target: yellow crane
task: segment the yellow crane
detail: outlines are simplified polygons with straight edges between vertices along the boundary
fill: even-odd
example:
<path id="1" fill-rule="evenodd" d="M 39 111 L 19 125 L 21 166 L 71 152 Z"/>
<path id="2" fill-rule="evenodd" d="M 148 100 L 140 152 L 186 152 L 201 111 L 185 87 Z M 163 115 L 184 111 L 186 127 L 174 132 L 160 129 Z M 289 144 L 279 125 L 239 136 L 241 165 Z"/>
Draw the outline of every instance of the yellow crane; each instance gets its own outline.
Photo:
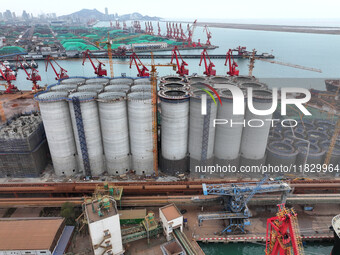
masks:
<path id="1" fill-rule="evenodd" d="M 108 37 L 106 42 L 104 42 L 107 46 L 108 52 L 108 56 L 110 68 L 110 73 L 112 79 L 114 76 L 113 65 L 112 50 L 112 46 L 111 48 L 112 42 L 110 40 L 110 36 L 108 31 Z"/>
<path id="2" fill-rule="evenodd" d="M 324 164 L 329 165 L 333 150 L 335 146 L 340 130 L 340 118 L 338 118 L 333 135 L 331 139 L 330 145 L 325 158 Z"/>

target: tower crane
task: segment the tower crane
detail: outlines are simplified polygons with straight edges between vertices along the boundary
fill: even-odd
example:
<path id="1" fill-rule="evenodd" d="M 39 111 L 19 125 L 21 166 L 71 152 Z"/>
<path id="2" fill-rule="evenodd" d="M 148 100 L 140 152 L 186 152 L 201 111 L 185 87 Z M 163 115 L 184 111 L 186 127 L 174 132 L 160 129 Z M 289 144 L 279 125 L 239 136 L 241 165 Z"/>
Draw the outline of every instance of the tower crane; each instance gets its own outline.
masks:
<path id="1" fill-rule="evenodd" d="M 37 71 L 33 66 L 29 65 L 26 61 L 22 56 L 18 55 L 17 58 L 17 64 L 18 64 L 22 67 L 25 72 L 27 76 L 27 78 L 25 79 L 32 81 L 33 85 L 32 87 L 32 91 L 36 91 L 41 88 L 40 87 L 37 83 L 39 81 L 41 81 L 41 77 L 38 73 L 38 69 Z M 30 73 L 26 70 L 25 66 L 23 63 L 23 62 L 26 63 L 26 67 L 27 65 L 30 67 L 31 71 Z"/>
<path id="2" fill-rule="evenodd" d="M 211 61 L 206 49 L 204 49 L 201 54 L 201 56 L 199 66 L 201 66 L 202 60 L 204 60 L 205 68 L 204 74 L 208 76 L 215 76 L 217 71 L 212 68 L 215 67 L 215 66 L 212 61 Z M 206 62 L 209 61 L 209 64 Z"/>
<path id="3" fill-rule="evenodd" d="M 112 48 L 111 44 L 112 46 L 110 39 L 110 35 L 108 31 L 108 38 L 106 42 L 105 42 L 107 46 L 108 51 L 108 55 L 110 68 L 110 73 L 112 79 L 114 76 L 113 65 L 112 52 Z"/>
<path id="4" fill-rule="evenodd" d="M 132 66 L 133 62 L 134 62 L 138 71 L 137 77 L 149 77 L 149 73 L 146 71 L 150 71 L 147 68 L 141 61 L 135 52 L 133 52 L 130 56 L 130 69 Z M 140 69 L 139 65 L 140 66 L 141 64 L 142 68 Z"/>
<path id="5" fill-rule="evenodd" d="M 205 31 L 207 36 L 207 38 L 206 45 L 210 46 L 211 44 L 210 40 L 212 36 L 211 32 L 209 30 L 208 26 L 206 25 L 205 24 L 203 32 L 204 31 Z"/>
<path id="6" fill-rule="evenodd" d="M 10 82 L 17 79 L 16 78 L 16 77 L 12 70 L 5 65 L 4 64 L 3 62 L 0 62 L 0 69 L 1 79 L 6 81 L 7 82 L 6 89 L 4 93 L 8 94 L 19 91 L 18 90 L 17 87 Z"/>
<path id="7" fill-rule="evenodd" d="M 189 71 L 189 70 L 184 67 L 188 65 L 185 61 L 184 61 L 179 51 L 177 46 L 176 45 L 172 51 L 172 56 L 170 64 L 171 63 L 172 65 L 173 60 L 176 59 L 177 68 L 177 72 L 175 72 L 181 76 L 188 75 Z M 181 65 L 179 62 L 179 58 L 182 60 Z"/>
<path id="8" fill-rule="evenodd" d="M 229 64 L 229 71 L 227 73 L 228 75 L 233 76 L 238 76 L 239 74 L 239 70 L 235 69 L 239 66 L 238 65 L 235 61 L 232 55 L 232 51 L 230 48 L 226 55 L 225 67 L 226 66 Z"/>
<path id="9" fill-rule="evenodd" d="M 94 69 L 94 73 L 99 77 L 106 76 L 107 74 L 107 73 L 106 69 L 104 69 L 101 67 L 106 65 L 100 61 L 99 60 L 95 58 L 98 63 L 98 66 L 96 67 L 93 62 L 91 58 L 92 52 L 88 49 L 84 52 L 83 53 L 83 61 L 82 65 L 84 65 L 87 57 L 90 61 Z"/>
<path id="10" fill-rule="evenodd" d="M 244 183 L 224 184 L 202 184 L 203 192 L 204 195 L 217 195 L 222 196 L 225 211 L 221 212 L 209 213 L 198 215 L 199 225 L 205 220 L 228 219 L 230 224 L 221 232 L 233 232 L 240 231 L 245 233 L 244 225 L 250 225 L 249 219 L 252 215 L 247 205 L 255 194 L 275 192 L 282 192 L 281 199 L 284 203 L 290 190 L 289 184 L 278 181 L 267 181 L 268 177 L 267 175 L 259 182 Z"/>
<path id="11" fill-rule="evenodd" d="M 191 46 L 195 47 L 195 44 L 193 42 L 193 37 L 196 26 L 197 20 L 197 18 L 190 27 L 189 23 L 187 26 L 188 36 L 187 43 L 188 41 L 188 47 L 192 47 Z"/>
<path id="12" fill-rule="evenodd" d="M 286 208 L 284 204 L 278 204 L 279 210 L 276 216 L 271 218 L 267 219 L 266 244 L 265 255 L 304 255 L 304 252 L 297 220 L 297 214 L 291 207 L 290 209 Z"/>
<path id="13" fill-rule="evenodd" d="M 45 70 L 47 73 L 48 65 L 50 64 L 56 76 L 56 80 L 69 78 L 70 77 L 66 74 L 67 70 L 63 68 L 57 63 L 53 57 L 50 56 L 47 56 L 46 60 L 45 58 L 45 66 L 46 66 Z M 56 70 L 52 62 L 53 61 L 60 69 L 59 74 Z"/>

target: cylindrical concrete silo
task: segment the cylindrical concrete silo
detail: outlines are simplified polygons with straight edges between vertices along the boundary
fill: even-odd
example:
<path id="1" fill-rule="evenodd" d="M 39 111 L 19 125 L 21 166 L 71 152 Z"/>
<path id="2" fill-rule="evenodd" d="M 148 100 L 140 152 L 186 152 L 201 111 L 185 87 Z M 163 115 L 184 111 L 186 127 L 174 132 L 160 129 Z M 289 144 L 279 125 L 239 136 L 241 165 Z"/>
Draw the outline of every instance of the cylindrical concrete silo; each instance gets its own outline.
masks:
<path id="1" fill-rule="evenodd" d="M 133 87 L 132 85 L 130 91 L 133 92 L 142 91 L 146 92 L 150 92 L 152 91 L 152 87 L 149 85 L 134 85 Z"/>
<path id="2" fill-rule="evenodd" d="M 313 143 L 317 143 L 325 141 L 329 141 L 329 137 L 327 133 L 328 132 L 317 131 L 309 130 L 308 132 L 307 130 L 308 140 Z"/>
<path id="3" fill-rule="evenodd" d="M 190 164 L 190 173 L 195 176 L 196 175 L 202 175 L 197 171 L 199 166 L 203 166 L 212 165 L 213 161 L 213 155 L 215 136 L 215 128 L 213 127 L 214 119 L 216 119 L 217 111 L 217 105 L 213 101 L 211 97 L 201 90 L 196 90 L 198 91 L 191 92 L 189 114 L 190 112 L 189 123 L 189 144 L 188 148 Z M 201 98 L 205 96 L 202 95 L 206 95 L 206 113 L 204 116 L 202 113 L 202 103 L 205 104 Z"/>
<path id="4" fill-rule="evenodd" d="M 104 88 L 104 91 L 109 92 L 121 92 L 128 93 L 130 90 L 130 86 L 128 85 L 109 85 Z"/>
<path id="5" fill-rule="evenodd" d="M 250 82 L 254 82 L 258 80 L 256 78 L 252 76 L 253 77 L 240 75 L 239 76 L 235 76 L 232 78 L 235 82 L 239 83 Z"/>
<path id="6" fill-rule="evenodd" d="M 309 147 L 307 142 L 301 141 L 297 141 L 294 145 L 298 152 L 296 163 L 296 164 L 299 170 L 301 165 L 302 166 L 301 170 L 305 164 L 311 165 L 312 164 L 323 164 L 323 162 L 325 151 L 322 149 L 316 144 L 309 143 Z"/>
<path id="7" fill-rule="evenodd" d="M 126 173 L 130 168 L 129 155 L 130 151 L 129 142 L 129 136 L 127 114 L 126 94 L 122 92 L 105 92 L 99 94 L 97 99 L 98 103 L 103 144 L 108 174 L 113 175 Z"/>
<path id="8" fill-rule="evenodd" d="M 219 94 L 221 98 L 222 105 L 218 104 L 217 116 L 216 119 L 225 120 L 229 123 L 217 124 L 215 128 L 215 140 L 214 149 L 215 163 L 222 165 L 238 165 L 243 126 L 244 119 L 244 115 L 233 115 L 233 97 L 230 91 L 226 89 L 224 90 L 219 90 Z"/>
<path id="9" fill-rule="evenodd" d="M 187 161 L 188 139 L 189 113 L 189 95 L 187 91 L 183 90 L 163 90 L 159 92 L 159 96 L 161 103 L 161 171 L 173 175 L 177 173 L 184 173 L 188 171 Z"/>
<path id="10" fill-rule="evenodd" d="M 78 90 L 79 92 L 83 91 L 90 92 L 94 92 L 99 93 L 103 91 L 104 87 L 102 84 L 88 84 L 84 85 L 78 86 Z"/>
<path id="11" fill-rule="evenodd" d="M 277 131 L 276 131 L 273 129 L 271 129 L 269 134 L 268 141 L 268 142 L 277 141 L 282 141 L 283 139 L 283 137 L 281 133 Z"/>
<path id="12" fill-rule="evenodd" d="M 266 164 L 272 166 L 286 166 L 290 167 L 290 166 L 295 164 L 297 155 L 298 153 L 295 148 L 291 145 L 290 144 L 278 141 L 273 141 L 275 142 L 270 142 L 267 147 L 267 153 Z M 276 173 L 281 174 L 283 173 L 279 171 Z"/>
<path id="13" fill-rule="evenodd" d="M 245 89 L 249 88 L 253 88 L 255 90 L 267 89 L 269 87 L 266 84 L 258 82 L 246 82 L 242 83 L 239 83 L 241 88 L 245 88 Z"/>
<path id="14" fill-rule="evenodd" d="M 138 85 L 151 84 L 151 81 L 149 77 L 145 77 L 147 78 L 138 78 L 134 80 L 134 85 Z"/>
<path id="15" fill-rule="evenodd" d="M 129 125 L 130 145 L 132 164 L 132 169 L 139 175 L 145 174 L 150 175 L 154 173 L 153 164 L 153 145 L 152 122 L 152 108 L 151 93 L 138 92 L 128 93 L 128 115 Z"/>
<path id="16" fill-rule="evenodd" d="M 134 80 L 131 78 L 115 78 L 110 80 L 110 84 L 115 85 L 129 85 L 129 86 L 133 85 Z"/>
<path id="17" fill-rule="evenodd" d="M 204 76 L 191 76 L 187 77 L 187 78 L 190 84 L 198 82 L 202 82 L 205 83 L 203 82 L 208 82 L 206 77 Z"/>
<path id="18" fill-rule="evenodd" d="M 301 139 L 305 139 L 307 138 L 305 134 L 303 133 L 301 133 L 297 131 L 292 132 L 291 130 L 287 129 L 283 134 L 283 138 L 287 139 L 298 140 L 296 141 L 301 141 Z"/>
<path id="19" fill-rule="evenodd" d="M 231 78 L 227 76 L 213 76 L 208 78 L 210 84 L 211 83 L 212 85 L 216 84 L 229 83 L 231 82 Z"/>
<path id="20" fill-rule="evenodd" d="M 76 91 L 78 87 L 78 85 L 77 84 L 59 84 L 61 85 L 57 85 L 50 87 L 49 91 L 67 91 L 65 92 Z"/>
<path id="21" fill-rule="evenodd" d="M 189 89 L 189 85 L 185 83 L 181 82 L 168 82 L 166 83 L 161 83 L 159 86 L 160 89 L 163 90 L 167 90 L 171 89 L 170 90 L 174 89 L 176 90 L 178 89 L 183 90 L 187 90 Z"/>
<path id="22" fill-rule="evenodd" d="M 36 100 L 38 101 L 48 143 L 53 164 L 56 175 L 61 176 L 63 175 L 70 176 L 77 172 L 76 148 L 69 109 L 67 98 L 68 92 L 57 91 L 53 92 L 47 92 L 36 96 Z"/>
<path id="23" fill-rule="evenodd" d="M 84 84 L 86 80 L 85 78 L 66 78 L 68 79 L 64 79 L 59 82 L 62 84 L 78 84 L 76 85 Z"/>
<path id="24" fill-rule="evenodd" d="M 208 88 L 204 85 L 208 83 L 200 82 L 193 82 L 195 83 L 190 83 L 189 87 L 190 89 L 190 91 L 194 91 L 203 89 L 207 89 Z"/>
<path id="25" fill-rule="evenodd" d="M 108 84 L 110 80 L 109 78 L 99 77 L 95 78 L 91 78 L 86 80 L 85 83 L 86 84 L 100 84 L 105 85 L 103 84 Z"/>
<path id="26" fill-rule="evenodd" d="M 105 170 L 105 165 L 103 161 L 103 147 L 102 143 L 100 125 L 97 101 L 96 102 L 97 92 L 76 92 L 69 95 L 69 104 L 73 128 L 78 154 L 78 162 L 80 167 L 86 175 L 97 176 L 101 175 Z"/>
<path id="27" fill-rule="evenodd" d="M 167 76 L 165 76 L 161 77 L 160 81 L 163 83 L 171 83 L 182 82 L 183 80 L 183 78 L 179 76 L 171 75 Z"/>
<path id="28" fill-rule="evenodd" d="M 249 109 L 248 103 L 245 116 L 245 126 L 243 130 L 242 136 L 241 147 L 241 165 L 257 165 L 265 162 L 265 154 L 269 132 L 271 126 L 271 122 L 265 119 L 272 119 L 272 114 L 266 115 L 257 115 L 252 113 Z M 253 90 L 252 97 L 253 105 L 255 109 L 260 110 L 266 110 L 271 108 L 272 104 L 272 92 L 267 90 Z"/>

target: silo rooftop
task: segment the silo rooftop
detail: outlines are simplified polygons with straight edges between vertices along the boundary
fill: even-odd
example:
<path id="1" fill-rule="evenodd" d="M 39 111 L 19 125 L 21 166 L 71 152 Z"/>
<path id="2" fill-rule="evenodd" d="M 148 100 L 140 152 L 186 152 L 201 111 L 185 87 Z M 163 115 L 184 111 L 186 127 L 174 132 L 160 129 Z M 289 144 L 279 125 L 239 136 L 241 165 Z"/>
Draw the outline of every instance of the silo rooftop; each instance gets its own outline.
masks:
<path id="1" fill-rule="evenodd" d="M 106 198 L 108 199 L 108 203 L 110 203 L 108 210 L 104 209 L 103 203 L 104 205 L 105 201 L 105 197 L 100 201 L 96 200 L 91 202 L 86 202 L 85 206 L 86 214 L 90 222 L 88 223 L 92 223 L 98 221 L 117 215 L 118 212 L 116 206 L 116 202 L 111 198 Z M 102 216 L 99 215 L 99 211 L 102 213 Z M 98 208 L 102 209 L 98 210 Z"/>

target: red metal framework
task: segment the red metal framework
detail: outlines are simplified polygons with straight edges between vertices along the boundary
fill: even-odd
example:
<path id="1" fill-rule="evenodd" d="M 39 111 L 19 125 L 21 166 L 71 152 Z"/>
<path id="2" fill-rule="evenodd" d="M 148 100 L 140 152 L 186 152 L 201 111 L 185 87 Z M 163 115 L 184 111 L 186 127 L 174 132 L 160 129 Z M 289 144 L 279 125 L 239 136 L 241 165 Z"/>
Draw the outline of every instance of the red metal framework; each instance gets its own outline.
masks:
<path id="1" fill-rule="evenodd" d="M 212 35 L 210 31 L 209 30 L 208 26 L 206 25 L 205 24 L 204 31 L 206 32 L 207 38 L 206 45 L 211 45 L 210 38 L 211 40 Z"/>
<path id="2" fill-rule="evenodd" d="M 159 22 L 158 22 L 157 26 L 158 24 L 158 36 L 161 36 L 161 30 Z"/>
<path id="3" fill-rule="evenodd" d="M 133 52 L 130 56 L 130 68 L 132 67 L 133 61 L 136 66 L 138 72 L 137 76 L 140 77 L 149 77 L 149 73 L 146 71 L 150 71 L 147 68 L 141 61 L 135 52 Z M 138 67 L 141 66 L 142 66 L 142 68 Z"/>
<path id="4" fill-rule="evenodd" d="M 55 61 L 53 57 L 49 56 L 47 56 L 47 58 L 45 60 L 45 67 L 46 65 L 45 71 L 47 71 L 48 67 L 49 63 L 50 64 L 56 76 L 56 80 L 69 78 L 70 77 L 66 74 L 67 70 L 63 68 Z M 60 69 L 59 74 L 56 70 L 52 62 L 53 61 Z"/>
<path id="5" fill-rule="evenodd" d="M 276 216 L 268 219 L 267 220 L 266 246 L 265 255 L 303 255 L 304 253 L 297 221 L 297 215 L 293 209 L 286 208 L 284 204 L 279 204 L 279 211 Z"/>
<path id="6" fill-rule="evenodd" d="M 12 70 L 5 65 L 4 66 L 3 62 L 0 62 L 0 69 L 1 79 L 6 81 L 7 82 L 7 86 L 5 91 L 4 93 L 8 94 L 19 91 L 18 90 L 17 87 L 11 83 L 11 81 L 16 80 L 16 76 L 14 75 Z M 2 66 L 3 68 L 1 68 Z M 2 69 L 4 68 L 4 70 Z"/>
<path id="7" fill-rule="evenodd" d="M 227 74 L 231 76 L 238 76 L 239 74 L 239 70 L 235 69 L 239 66 L 238 65 L 235 61 L 232 55 L 232 51 L 230 48 L 226 55 L 225 67 L 226 66 L 229 64 L 229 71 L 227 71 Z"/>
<path id="8" fill-rule="evenodd" d="M 41 88 L 40 87 L 37 83 L 39 81 L 41 81 L 41 77 L 38 73 L 38 69 L 37 71 L 33 66 L 29 65 L 26 61 L 22 56 L 18 55 L 16 59 L 18 65 L 19 63 L 21 67 L 22 67 L 25 72 L 27 76 L 27 78 L 25 79 L 32 81 L 33 85 L 32 87 L 32 91 L 35 91 Z M 31 71 L 30 73 L 28 72 L 23 64 L 23 62 L 30 66 Z"/>
<path id="9" fill-rule="evenodd" d="M 116 29 L 120 29 L 120 27 L 121 29 L 120 24 L 118 20 L 116 20 Z"/>
<path id="10" fill-rule="evenodd" d="M 201 66 L 202 60 L 204 60 L 205 68 L 204 74 L 208 76 L 215 76 L 217 71 L 212 68 L 215 67 L 215 66 L 212 61 L 211 61 L 206 49 L 204 49 L 201 54 L 201 56 L 199 66 Z M 209 64 L 208 62 L 209 60 Z"/>
<path id="11" fill-rule="evenodd" d="M 84 65 L 85 62 L 87 57 L 89 59 L 94 69 L 94 73 L 99 77 L 106 76 L 107 74 L 107 70 L 101 67 L 106 65 L 94 57 L 93 56 L 92 52 L 91 51 L 87 49 L 84 53 L 83 51 L 83 61 L 82 65 Z M 91 58 L 92 55 L 92 58 L 95 58 L 98 63 L 98 66 L 96 67 Z"/>
<path id="12" fill-rule="evenodd" d="M 189 65 L 183 60 L 183 59 L 179 51 L 177 46 L 175 46 L 172 52 L 172 56 L 171 61 L 170 63 L 172 64 L 174 59 L 176 59 L 177 68 L 177 72 L 175 72 L 181 76 L 188 75 L 189 71 L 189 70 L 184 67 Z M 179 57 L 182 62 L 181 63 L 180 65 L 179 61 Z"/>
<path id="13" fill-rule="evenodd" d="M 197 20 L 195 20 L 191 26 L 188 23 L 187 27 L 188 33 L 187 44 L 188 42 L 188 47 L 195 47 L 196 45 L 193 41 L 193 37 L 196 26 Z"/>

